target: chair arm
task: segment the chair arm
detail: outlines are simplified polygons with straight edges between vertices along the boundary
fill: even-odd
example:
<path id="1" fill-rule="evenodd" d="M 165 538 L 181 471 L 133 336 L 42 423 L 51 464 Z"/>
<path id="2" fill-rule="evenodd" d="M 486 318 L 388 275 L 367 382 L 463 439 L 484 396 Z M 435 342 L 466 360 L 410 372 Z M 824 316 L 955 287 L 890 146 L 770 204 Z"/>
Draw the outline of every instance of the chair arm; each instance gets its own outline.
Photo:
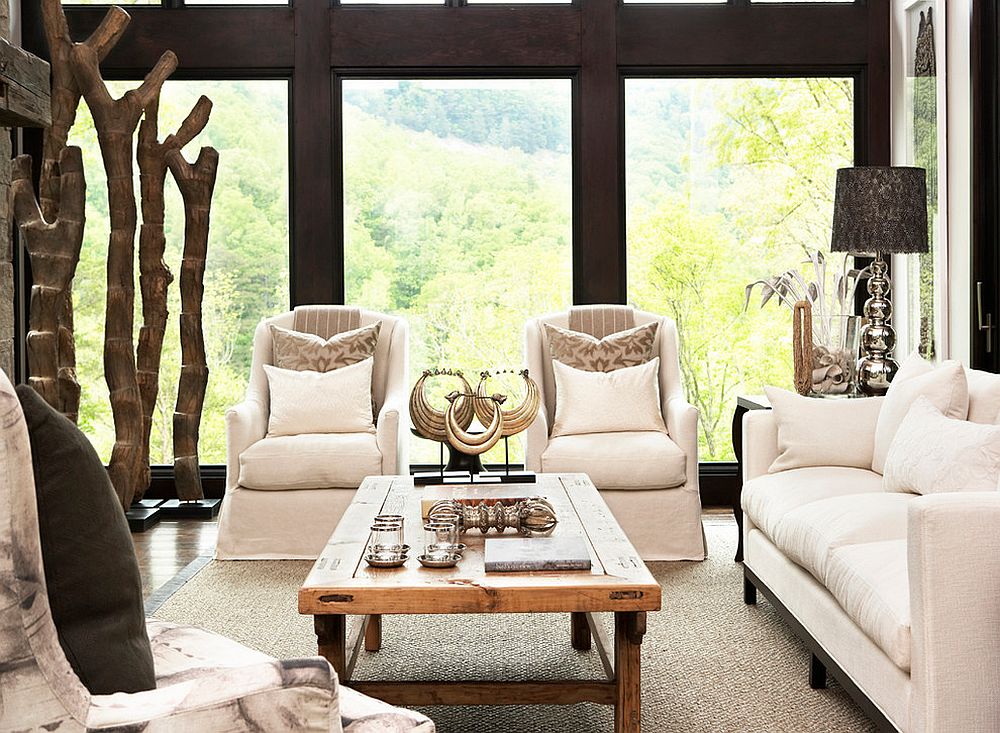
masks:
<path id="1" fill-rule="evenodd" d="M 912 640 L 911 677 L 913 684 L 910 721 L 913 731 L 927 732 L 1000 730 L 1000 699 L 995 692 L 1000 686 L 1000 577 L 1000 492 L 967 492 L 930 495 L 914 499 L 908 506 L 908 568 Z"/>
<path id="2" fill-rule="evenodd" d="M 87 730 L 142 730 L 149 733 L 220 730 L 288 730 L 338 733 L 342 731 L 339 707 L 337 678 L 329 664 L 321 658 L 263 662 L 242 667 L 212 669 L 199 676 L 151 690 L 132 694 L 119 693 L 92 697 L 87 719 Z"/>
<path id="3" fill-rule="evenodd" d="M 226 486 L 227 490 L 233 489 L 238 485 L 240 469 L 239 456 L 252 445 L 266 436 L 268 421 L 267 412 L 261 400 L 249 395 L 246 400 L 227 410 L 225 414 L 227 451 L 227 475 Z"/>
<path id="4" fill-rule="evenodd" d="M 541 455 L 545 451 L 549 437 L 549 431 L 546 408 L 543 403 L 538 409 L 535 419 L 524 432 L 523 437 L 525 457 L 525 469 L 530 471 L 541 472 Z"/>
<path id="5" fill-rule="evenodd" d="M 743 417 L 742 462 L 743 475 L 741 480 L 745 482 L 767 473 L 769 468 L 779 454 L 777 421 L 772 410 L 748 410 Z"/>
<path id="6" fill-rule="evenodd" d="M 663 411 L 668 434 L 675 444 L 683 450 L 686 456 L 686 480 L 684 488 L 698 492 L 699 488 L 698 426 L 699 418 L 699 411 L 682 396 L 675 395 L 664 402 Z"/>
<path id="7" fill-rule="evenodd" d="M 387 394 L 378 415 L 376 431 L 377 446 L 382 456 L 382 475 L 409 474 L 408 455 L 408 425 L 409 421 L 407 396 L 404 390 L 397 389 Z"/>

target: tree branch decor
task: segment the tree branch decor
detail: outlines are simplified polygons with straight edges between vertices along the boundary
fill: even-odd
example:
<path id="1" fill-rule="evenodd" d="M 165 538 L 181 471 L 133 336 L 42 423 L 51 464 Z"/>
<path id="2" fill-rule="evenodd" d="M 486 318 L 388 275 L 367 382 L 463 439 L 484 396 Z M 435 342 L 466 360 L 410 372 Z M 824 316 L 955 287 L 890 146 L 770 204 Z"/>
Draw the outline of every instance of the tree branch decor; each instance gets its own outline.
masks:
<path id="1" fill-rule="evenodd" d="M 185 205 L 185 229 L 184 248 L 180 279 L 181 300 L 180 333 L 182 361 L 173 426 L 175 485 L 179 500 L 188 501 L 203 498 L 198 451 L 199 429 L 209 376 L 203 332 L 202 307 L 212 196 L 217 176 L 219 153 L 212 147 L 202 147 L 195 164 L 189 164 L 178 149 L 168 154 L 167 164 L 180 190 Z"/>
<path id="2" fill-rule="evenodd" d="M 146 107 L 139 129 L 136 155 L 140 174 L 140 192 L 142 219 L 139 235 L 139 260 L 143 323 L 140 329 L 136 356 L 138 385 L 142 408 L 142 422 L 145 477 L 135 491 L 139 499 L 149 485 L 149 460 L 152 420 L 159 390 L 159 375 L 163 342 L 168 315 L 167 292 L 174 277 L 163 259 L 166 241 L 164 231 L 164 186 L 168 155 L 181 149 L 203 130 L 208 121 L 213 103 L 203 95 L 175 133 L 161 143 L 158 139 L 159 96 L 157 95 Z"/>
<path id="3" fill-rule="evenodd" d="M 59 157 L 57 188 L 59 200 L 54 220 L 47 220 L 36 199 L 32 181 L 32 160 L 30 155 L 20 155 L 14 161 L 12 173 L 12 188 L 14 211 L 21 237 L 31 259 L 33 282 L 31 293 L 29 327 L 27 342 L 30 370 L 28 382 L 53 408 L 61 409 L 59 350 L 60 315 L 78 264 L 83 239 L 86 186 L 83 171 L 81 150 L 77 147 L 63 147 Z"/>
<path id="4" fill-rule="evenodd" d="M 171 50 L 164 53 L 139 87 L 116 99 L 111 96 L 100 73 L 98 51 L 85 44 L 74 44 L 71 55 L 75 78 L 92 114 L 107 177 L 110 224 L 108 255 L 104 361 L 105 377 L 109 388 L 116 438 L 109 465 L 109 475 L 124 508 L 129 507 L 137 489 L 147 477 L 146 453 L 143 449 L 143 412 L 137 377 L 133 334 L 134 320 L 134 281 L 136 210 L 133 176 L 132 138 L 144 109 L 157 97 L 164 82 L 177 66 L 177 58 Z"/>

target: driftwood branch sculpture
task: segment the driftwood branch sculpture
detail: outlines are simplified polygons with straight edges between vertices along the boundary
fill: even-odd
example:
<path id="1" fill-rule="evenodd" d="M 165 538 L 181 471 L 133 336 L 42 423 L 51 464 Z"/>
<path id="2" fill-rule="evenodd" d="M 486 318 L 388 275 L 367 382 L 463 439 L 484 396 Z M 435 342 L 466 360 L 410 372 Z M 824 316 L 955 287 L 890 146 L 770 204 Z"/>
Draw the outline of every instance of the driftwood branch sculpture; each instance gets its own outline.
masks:
<path id="1" fill-rule="evenodd" d="M 135 490 L 137 500 L 149 485 L 149 460 L 152 419 L 159 390 L 159 374 L 164 336 L 168 316 L 167 290 L 174 277 L 163 260 L 165 248 L 164 219 L 164 186 L 168 154 L 181 149 L 195 137 L 207 124 L 213 103 L 206 97 L 201 97 L 175 134 L 169 136 L 161 143 L 158 139 L 158 116 L 159 98 L 158 94 L 146 107 L 139 129 L 136 155 L 140 174 L 140 192 L 142 219 L 139 235 L 139 260 L 143 323 L 139 332 L 136 360 L 137 366 L 137 379 L 143 414 L 142 432 L 144 479 Z"/>
<path id="2" fill-rule="evenodd" d="M 59 338 L 60 318 L 64 301 L 78 265 L 83 237 L 86 186 L 83 171 L 81 151 L 79 147 L 63 147 L 59 157 L 58 214 L 52 221 L 45 217 L 36 199 L 32 181 L 32 160 L 30 155 L 17 156 L 12 171 L 12 188 L 14 211 L 21 237 L 31 259 L 33 283 L 31 292 L 29 333 L 26 338 L 30 368 L 28 383 L 52 406 L 60 410 Z"/>
<path id="3" fill-rule="evenodd" d="M 74 122 L 81 95 L 72 67 L 72 43 L 61 0 L 41 0 L 42 19 L 49 49 L 52 79 L 51 88 L 51 125 L 44 133 L 41 171 L 39 183 L 39 200 L 41 216 L 47 222 L 56 222 L 60 212 L 60 156 L 65 148 L 69 131 Z M 57 342 L 58 402 L 52 404 L 72 420 L 77 421 L 81 390 L 76 375 L 75 343 L 73 325 L 72 280 L 63 290 L 58 307 L 59 319 Z M 130 19 L 127 13 L 118 7 L 111 7 L 107 12 L 101 23 L 84 43 L 95 51 L 99 59 L 103 59 L 125 31 Z M 79 243 L 65 242 L 62 246 L 63 252 L 79 251 Z"/>
<path id="4" fill-rule="evenodd" d="M 137 379 L 133 336 L 134 318 L 134 281 L 136 205 L 133 183 L 132 138 L 142 112 L 158 95 L 163 83 L 177 66 L 176 56 L 170 51 L 165 52 L 138 88 L 128 91 L 119 99 L 112 98 L 100 73 L 98 51 L 85 44 L 75 44 L 72 50 L 72 61 L 76 81 L 92 113 L 107 176 L 110 221 L 104 354 L 105 377 L 109 388 L 116 438 L 109 466 L 111 480 L 125 509 L 130 506 L 135 492 L 148 475 L 142 448 L 143 414 Z"/>
<path id="5" fill-rule="evenodd" d="M 217 175 L 219 155 L 213 147 L 203 147 L 195 163 L 190 165 L 177 149 L 167 155 L 167 163 L 182 195 L 185 209 L 185 230 L 184 249 L 180 277 L 181 302 L 180 331 L 182 362 L 173 427 L 175 486 L 179 500 L 190 501 L 203 498 L 198 452 L 199 429 L 208 380 L 208 373 L 202 321 L 202 303 L 204 292 L 204 276 L 209 232 L 211 201 Z"/>

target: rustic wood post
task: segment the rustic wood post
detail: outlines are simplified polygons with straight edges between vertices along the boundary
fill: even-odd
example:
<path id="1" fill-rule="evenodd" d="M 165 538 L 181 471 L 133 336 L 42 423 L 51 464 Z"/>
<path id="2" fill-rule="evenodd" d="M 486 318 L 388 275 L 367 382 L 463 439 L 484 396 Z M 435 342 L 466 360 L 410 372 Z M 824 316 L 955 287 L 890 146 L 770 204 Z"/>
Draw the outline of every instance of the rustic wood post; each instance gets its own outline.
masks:
<path id="1" fill-rule="evenodd" d="M 55 222 L 59 214 L 60 196 L 60 181 L 59 160 L 67 141 L 68 133 L 74 122 L 81 95 L 80 89 L 74 74 L 72 60 L 73 41 L 70 36 L 61 0 L 41 0 L 42 19 L 50 53 L 52 77 L 51 110 L 51 126 L 44 132 L 41 170 L 39 184 L 39 199 L 42 219 Z M 76 375 L 75 341 L 73 327 L 72 281 L 64 290 L 59 308 L 58 355 L 59 401 L 55 406 L 74 422 L 78 418 L 80 387 Z M 95 51 L 99 60 L 103 59 L 119 39 L 129 24 L 130 18 L 120 7 L 110 7 L 99 25 L 84 43 Z"/>
<path id="2" fill-rule="evenodd" d="M 158 139 L 158 114 L 159 94 L 146 107 L 138 132 L 137 158 L 140 175 L 140 192 L 142 219 L 139 235 L 139 259 L 143 322 L 139 332 L 137 352 L 137 380 L 142 405 L 143 425 L 144 480 L 136 488 L 136 499 L 140 499 L 149 484 L 149 461 L 152 420 L 159 389 L 159 374 L 163 341 L 168 314 L 167 292 L 173 276 L 163 259 L 165 247 L 164 220 L 164 184 L 167 167 L 166 157 L 170 152 L 181 149 L 195 137 L 207 124 L 212 105 L 206 96 L 201 97 L 175 134 L 169 136 L 161 143 Z"/>
<path id="3" fill-rule="evenodd" d="M 110 223 L 108 255 L 104 363 L 115 427 L 116 439 L 109 465 L 109 474 L 123 507 L 127 510 L 147 474 L 142 447 L 143 415 L 136 372 L 133 330 L 136 206 L 133 184 L 133 135 L 143 110 L 158 95 L 163 83 L 177 66 L 176 56 L 170 50 L 164 53 L 139 87 L 129 91 L 119 99 L 112 98 L 100 73 L 97 51 L 86 44 L 75 44 L 72 50 L 73 68 L 78 85 L 92 113 L 107 177 Z"/>
<path id="4" fill-rule="evenodd" d="M 29 383 L 53 408 L 60 409 L 59 354 L 59 320 L 64 300 L 79 261 L 84 230 L 85 194 L 86 189 L 80 147 L 64 147 L 60 154 L 58 190 L 59 199 L 58 214 L 53 221 L 45 218 L 36 199 L 32 181 L 32 158 L 27 155 L 18 156 L 14 161 L 12 186 L 15 215 L 22 240 L 31 258 L 33 282 L 30 306 L 30 330 L 26 338 L 30 368 Z"/>
<path id="5" fill-rule="evenodd" d="M 202 303 L 204 292 L 204 275 L 208 242 L 211 202 L 217 174 L 219 154 L 213 147 L 203 147 L 195 163 L 190 165 L 178 150 L 167 155 L 167 163 L 183 197 L 185 212 L 185 238 L 180 280 L 181 299 L 180 334 L 182 361 L 173 426 L 175 485 L 180 501 L 194 501 L 204 497 L 200 476 L 198 446 L 200 422 L 208 380 L 208 372 L 202 322 Z"/>

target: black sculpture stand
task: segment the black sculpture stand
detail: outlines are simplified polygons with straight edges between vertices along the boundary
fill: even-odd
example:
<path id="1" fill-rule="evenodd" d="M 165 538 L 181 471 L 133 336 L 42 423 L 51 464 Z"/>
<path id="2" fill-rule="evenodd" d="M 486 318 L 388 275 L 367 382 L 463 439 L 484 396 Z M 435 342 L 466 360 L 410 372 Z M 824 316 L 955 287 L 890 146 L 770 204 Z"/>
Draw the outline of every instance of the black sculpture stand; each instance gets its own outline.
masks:
<path id="1" fill-rule="evenodd" d="M 160 506 L 164 503 L 162 499 L 143 499 L 132 504 L 126 513 L 126 517 L 130 532 L 144 532 L 157 524 L 163 516 Z"/>
<path id="2" fill-rule="evenodd" d="M 488 472 L 482 464 L 480 455 L 466 454 L 447 444 L 449 454 L 447 463 L 444 462 L 443 452 L 445 443 L 439 443 L 441 469 L 437 471 L 418 472 L 413 475 L 414 484 L 418 485 L 471 483 L 476 484 L 517 483 L 536 483 L 536 476 L 533 471 L 511 470 L 509 460 L 508 438 L 504 437 L 506 465 L 501 471 Z M 416 430 L 411 431 L 420 437 Z"/>
<path id="3" fill-rule="evenodd" d="M 165 517 L 174 518 L 193 518 L 212 519 L 218 514 L 222 499 L 216 498 L 203 498 L 198 500 L 184 501 L 177 499 L 166 500 L 160 507 Z"/>

